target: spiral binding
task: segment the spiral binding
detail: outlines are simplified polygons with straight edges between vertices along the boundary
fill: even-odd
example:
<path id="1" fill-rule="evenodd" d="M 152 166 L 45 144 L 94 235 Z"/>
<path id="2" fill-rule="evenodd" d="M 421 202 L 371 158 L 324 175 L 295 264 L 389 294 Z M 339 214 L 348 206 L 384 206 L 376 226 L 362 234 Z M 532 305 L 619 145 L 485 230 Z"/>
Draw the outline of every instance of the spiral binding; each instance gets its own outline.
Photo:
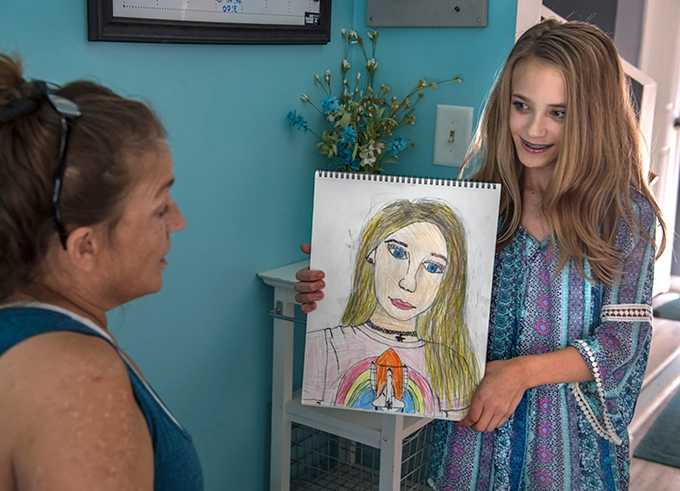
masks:
<path id="1" fill-rule="evenodd" d="M 500 184 L 486 182 L 463 180 L 457 180 L 434 178 L 385 175 L 354 173 L 335 171 L 317 170 L 315 174 L 317 178 L 347 179 L 352 180 L 382 182 L 393 183 L 434 185 L 443 186 L 482 189 L 496 189 Z"/>

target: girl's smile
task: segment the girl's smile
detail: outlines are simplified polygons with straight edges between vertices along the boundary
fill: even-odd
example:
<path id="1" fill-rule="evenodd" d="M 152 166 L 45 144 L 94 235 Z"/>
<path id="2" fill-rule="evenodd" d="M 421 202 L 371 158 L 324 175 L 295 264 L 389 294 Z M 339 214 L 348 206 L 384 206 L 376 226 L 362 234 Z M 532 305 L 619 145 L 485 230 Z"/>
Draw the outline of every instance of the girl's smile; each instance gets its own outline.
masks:
<path id="1" fill-rule="evenodd" d="M 517 156 L 523 165 L 529 168 L 545 168 L 553 165 L 558 157 L 560 149 L 566 112 L 564 80 L 561 72 L 555 66 L 530 58 L 520 62 L 515 66 L 512 77 L 512 92 L 509 124 Z"/>

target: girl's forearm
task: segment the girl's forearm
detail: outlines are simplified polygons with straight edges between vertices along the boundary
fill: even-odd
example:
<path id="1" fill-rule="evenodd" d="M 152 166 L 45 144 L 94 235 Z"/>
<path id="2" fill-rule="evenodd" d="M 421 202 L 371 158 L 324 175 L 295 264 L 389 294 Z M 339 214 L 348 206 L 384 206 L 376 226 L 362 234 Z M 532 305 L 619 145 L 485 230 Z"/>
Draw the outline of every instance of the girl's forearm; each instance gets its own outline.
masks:
<path id="1" fill-rule="evenodd" d="M 546 384 L 579 382 L 594 380 L 590 369 L 576 349 L 572 347 L 568 347 L 557 351 L 543 354 L 522 356 L 516 359 L 523 369 L 522 372 L 524 376 L 524 383 L 527 389 Z"/>

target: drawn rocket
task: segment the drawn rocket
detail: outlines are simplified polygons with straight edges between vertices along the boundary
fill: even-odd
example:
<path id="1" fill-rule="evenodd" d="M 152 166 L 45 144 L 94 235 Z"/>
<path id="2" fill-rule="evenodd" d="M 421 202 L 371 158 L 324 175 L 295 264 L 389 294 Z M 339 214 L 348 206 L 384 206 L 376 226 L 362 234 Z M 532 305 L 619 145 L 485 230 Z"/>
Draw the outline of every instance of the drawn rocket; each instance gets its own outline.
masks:
<path id="1" fill-rule="evenodd" d="M 401 359 L 395 351 L 390 348 L 377 357 L 375 361 L 371 363 L 371 385 L 377 397 L 372 404 L 376 410 L 396 412 L 403 410 L 405 406 L 403 401 L 405 388 L 408 382 L 408 367 L 402 364 Z"/>

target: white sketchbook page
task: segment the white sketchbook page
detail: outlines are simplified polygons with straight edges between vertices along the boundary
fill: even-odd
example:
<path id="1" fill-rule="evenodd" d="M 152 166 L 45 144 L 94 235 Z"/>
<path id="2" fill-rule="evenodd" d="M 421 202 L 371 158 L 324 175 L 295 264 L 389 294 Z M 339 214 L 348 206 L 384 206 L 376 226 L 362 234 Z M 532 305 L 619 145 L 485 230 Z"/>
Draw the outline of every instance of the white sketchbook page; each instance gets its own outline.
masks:
<path id="1" fill-rule="evenodd" d="M 326 274 L 325 298 L 307 318 L 307 333 L 334 327 L 339 325 L 350 292 L 354 267 L 362 229 L 368 219 L 390 202 L 401 199 L 415 200 L 425 198 L 446 202 L 458 216 L 465 229 L 468 258 L 465 317 L 480 373 L 484 374 L 488 329 L 490 298 L 497 227 L 500 186 L 496 184 L 495 189 L 456 187 L 433 184 L 410 184 L 403 182 L 379 182 L 372 180 L 337 179 L 318 176 L 315 183 L 311 268 L 323 270 Z M 303 382 L 303 394 L 313 375 L 306 370 Z M 306 368 L 309 364 L 309 357 L 315 355 L 306 350 Z"/>

